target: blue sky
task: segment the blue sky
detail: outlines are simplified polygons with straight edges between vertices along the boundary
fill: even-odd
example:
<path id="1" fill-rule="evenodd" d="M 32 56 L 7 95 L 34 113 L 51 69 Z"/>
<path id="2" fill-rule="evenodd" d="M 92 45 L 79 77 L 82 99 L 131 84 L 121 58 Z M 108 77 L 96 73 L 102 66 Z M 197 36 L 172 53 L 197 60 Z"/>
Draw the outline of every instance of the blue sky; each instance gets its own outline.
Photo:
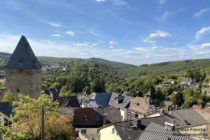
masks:
<path id="1" fill-rule="evenodd" d="M 25 35 L 28 39 L 34 51 L 37 56 L 50 56 L 63 57 L 86 58 L 94 57 L 123 62 L 137 65 L 154 63 L 166 61 L 181 60 L 200 58 L 210 58 L 210 0 L 118 0 L 33 0 L 0 0 L 1 7 L 0 12 L 0 51 L 12 53 L 21 35 Z"/>

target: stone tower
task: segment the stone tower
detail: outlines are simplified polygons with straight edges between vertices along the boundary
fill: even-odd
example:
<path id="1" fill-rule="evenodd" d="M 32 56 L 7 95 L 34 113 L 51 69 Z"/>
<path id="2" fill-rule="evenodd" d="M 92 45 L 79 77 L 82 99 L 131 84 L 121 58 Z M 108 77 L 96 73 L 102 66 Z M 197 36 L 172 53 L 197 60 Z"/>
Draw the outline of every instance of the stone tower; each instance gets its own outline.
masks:
<path id="1" fill-rule="evenodd" d="M 41 90 L 41 66 L 33 52 L 26 38 L 27 37 L 22 36 L 15 49 L 8 62 L 5 67 L 6 79 L 6 85 L 7 89 L 11 91 L 13 94 L 18 95 L 16 94 L 21 93 L 27 95 L 28 95 L 33 98 L 38 98 L 40 94 Z"/>

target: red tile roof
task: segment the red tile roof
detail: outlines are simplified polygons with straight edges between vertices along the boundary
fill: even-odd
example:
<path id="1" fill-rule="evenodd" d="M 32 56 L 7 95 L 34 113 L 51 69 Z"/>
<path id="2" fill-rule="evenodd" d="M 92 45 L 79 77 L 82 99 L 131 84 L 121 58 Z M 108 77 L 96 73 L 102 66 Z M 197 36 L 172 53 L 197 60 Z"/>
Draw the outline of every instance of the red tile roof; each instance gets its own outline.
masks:
<path id="1" fill-rule="evenodd" d="M 206 107 L 202 108 L 202 107 L 198 105 L 194 105 L 193 104 L 192 109 L 206 112 L 206 113 L 210 113 L 210 108 Z"/>

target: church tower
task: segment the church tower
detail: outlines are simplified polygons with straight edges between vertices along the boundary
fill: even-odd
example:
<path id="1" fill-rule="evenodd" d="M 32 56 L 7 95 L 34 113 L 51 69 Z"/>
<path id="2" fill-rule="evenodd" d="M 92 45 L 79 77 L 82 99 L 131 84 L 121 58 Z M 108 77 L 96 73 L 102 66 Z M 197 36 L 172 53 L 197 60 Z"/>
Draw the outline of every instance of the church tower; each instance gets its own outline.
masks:
<path id="1" fill-rule="evenodd" d="M 25 36 L 22 36 L 15 49 L 8 62 L 5 67 L 6 79 L 6 85 L 7 89 L 17 96 L 18 92 L 23 94 L 28 95 L 33 98 L 38 98 L 40 94 L 41 90 L 41 66 L 33 52 Z"/>

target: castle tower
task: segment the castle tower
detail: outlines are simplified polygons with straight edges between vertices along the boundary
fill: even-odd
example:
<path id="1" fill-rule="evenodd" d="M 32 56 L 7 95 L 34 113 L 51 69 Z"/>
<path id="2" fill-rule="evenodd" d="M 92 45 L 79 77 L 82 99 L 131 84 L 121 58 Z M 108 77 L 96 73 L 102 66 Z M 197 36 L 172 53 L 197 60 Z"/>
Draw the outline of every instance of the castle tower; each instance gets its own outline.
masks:
<path id="1" fill-rule="evenodd" d="M 27 37 L 22 36 L 15 49 L 8 62 L 5 67 L 6 79 L 6 85 L 7 89 L 11 91 L 12 93 L 16 95 L 20 93 L 27 95 L 34 98 L 38 98 L 40 94 L 41 90 L 41 66 L 33 52 L 26 38 Z"/>

